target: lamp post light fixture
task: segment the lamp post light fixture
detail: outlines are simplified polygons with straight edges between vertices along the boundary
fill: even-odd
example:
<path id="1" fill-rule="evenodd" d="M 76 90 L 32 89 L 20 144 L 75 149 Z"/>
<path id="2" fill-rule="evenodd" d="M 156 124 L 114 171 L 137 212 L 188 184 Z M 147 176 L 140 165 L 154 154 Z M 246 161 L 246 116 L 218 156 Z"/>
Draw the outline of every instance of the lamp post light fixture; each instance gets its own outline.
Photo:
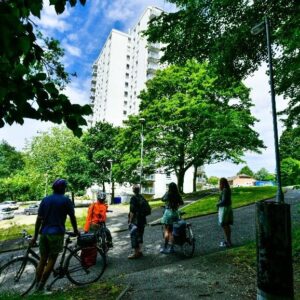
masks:
<path id="1" fill-rule="evenodd" d="M 114 196 L 114 189 L 112 177 L 112 173 L 113 161 L 114 160 L 110 159 L 108 161 L 110 164 L 110 176 L 111 192 L 111 204 L 113 204 Z"/>
<path id="2" fill-rule="evenodd" d="M 140 118 L 139 120 L 141 124 L 141 145 L 140 162 L 140 189 L 142 192 L 142 184 L 143 168 L 143 154 L 144 148 L 143 150 L 144 144 L 144 137 L 143 133 L 144 129 L 145 120 L 144 118 Z"/>
<path id="3" fill-rule="evenodd" d="M 265 31 L 268 56 L 269 74 L 269 80 L 271 96 L 273 124 L 274 142 L 276 166 L 277 188 L 276 201 L 261 201 L 256 203 L 256 219 L 257 263 L 257 299 L 262 300 L 281 299 L 290 300 L 294 299 L 293 278 L 292 253 L 291 240 L 291 228 L 290 205 L 284 202 L 284 196 L 282 190 L 280 159 L 278 136 L 277 116 L 276 109 L 275 93 L 273 75 L 272 52 L 269 21 L 266 15 L 262 21 L 251 29 L 251 33 L 255 35 Z"/>

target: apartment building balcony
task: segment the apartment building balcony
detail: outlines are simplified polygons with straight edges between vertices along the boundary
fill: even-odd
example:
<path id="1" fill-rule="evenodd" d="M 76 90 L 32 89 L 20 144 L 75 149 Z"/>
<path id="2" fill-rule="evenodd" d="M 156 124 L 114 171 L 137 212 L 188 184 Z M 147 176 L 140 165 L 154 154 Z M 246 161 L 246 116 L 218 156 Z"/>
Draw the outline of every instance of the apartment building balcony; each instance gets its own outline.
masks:
<path id="1" fill-rule="evenodd" d="M 159 52 L 160 50 L 160 43 L 149 43 L 148 46 L 147 46 L 150 51 Z"/>
<path id="2" fill-rule="evenodd" d="M 147 181 L 155 181 L 155 175 L 153 174 L 149 175 L 144 175 L 144 180 Z"/>
<path id="3" fill-rule="evenodd" d="M 91 90 L 93 96 L 93 92 L 97 91 L 96 90 L 96 88 L 97 87 L 93 86 L 92 85 Z"/>
<path id="4" fill-rule="evenodd" d="M 155 193 L 155 189 L 152 187 L 142 187 L 142 189 L 141 193 L 147 195 L 154 195 Z"/>
<path id="5" fill-rule="evenodd" d="M 149 53 L 148 59 L 148 63 L 159 63 L 160 59 L 159 56 L 150 55 Z"/>
<path id="6" fill-rule="evenodd" d="M 97 76 L 97 70 L 94 70 L 93 68 L 92 76 L 95 77 Z"/>
<path id="7" fill-rule="evenodd" d="M 93 85 L 97 84 L 96 83 L 96 78 L 92 78 L 91 83 Z"/>

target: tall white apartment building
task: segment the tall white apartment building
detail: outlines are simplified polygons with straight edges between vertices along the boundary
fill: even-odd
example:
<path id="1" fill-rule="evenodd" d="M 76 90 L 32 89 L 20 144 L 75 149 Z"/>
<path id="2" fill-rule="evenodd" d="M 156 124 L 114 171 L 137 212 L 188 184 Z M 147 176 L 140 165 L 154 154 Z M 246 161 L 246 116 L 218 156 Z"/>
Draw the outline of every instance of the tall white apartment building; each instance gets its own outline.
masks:
<path id="1" fill-rule="evenodd" d="M 99 56 L 93 66 L 91 93 L 91 103 L 93 108 L 92 125 L 99 121 L 105 121 L 117 126 L 122 126 L 123 121 L 127 119 L 129 115 L 138 113 L 140 101 L 138 98 L 140 91 L 144 89 L 146 81 L 154 76 L 156 70 L 165 67 L 158 62 L 162 54 L 160 44 L 152 43 L 148 43 L 145 37 L 142 36 L 142 32 L 147 29 L 149 20 L 155 16 L 161 14 L 162 10 L 156 7 L 148 7 L 141 16 L 135 26 L 126 33 L 113 29 L 109 35 L 103 47 Z M 176 178 L 175 174 L 166 173 L 160 170 L 155 174 L 144 177 L 147 181 L 147 185 L 143 186 L 143 193 L 153 197 L 160 197 L 165 193 L 167 185 L 172 181 L 176 182 Z M 185 177 L 184 192 L 192 192 L 192 186 L 193 170 L 189 169 Z M 116 195 L 123 196 L 132 191 L 124 186 L 119 186 L 116 190 Z M 201 183 L 202 177 L 198 177 L 199 183 Z"/>
<path id="2" fill-rule="evenodd" d="M 162 10 L 155 7 L 148 7 L 142 15 L 135 26 L 126 33 L 113 29 L 110 34 L 99 56 L 93 66 L 91 93 L 91 102 L 93 109 L 92 126 L 98 121 L 105 121 L 120 126 L 129 115 L 138 113 L 140 102 L 138 98 L 139 92 L 145 88 L 145 83 L 148 79 L 152 78 L 156 70 L 162 67 L 159 63 L 161 55 L 160 44 L 148 43 L 145 37 L 142 36 L 142 32 L 147 29 L 148 23 L 151 18 L 160 14 Z"/>

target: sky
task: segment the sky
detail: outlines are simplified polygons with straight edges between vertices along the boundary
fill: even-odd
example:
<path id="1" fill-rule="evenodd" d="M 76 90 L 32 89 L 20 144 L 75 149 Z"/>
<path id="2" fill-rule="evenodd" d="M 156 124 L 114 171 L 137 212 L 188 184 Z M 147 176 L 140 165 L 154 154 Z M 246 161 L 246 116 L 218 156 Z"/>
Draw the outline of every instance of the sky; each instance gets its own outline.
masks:
<path id="1" fill-rule="evenodd" d="M 68 6 L 64 13 L 58 16 L 52 7 L 45 3 L 40 20 L 36 20 L 40 30 L 47 36 L 57 38 L 65 50 L 63 62 L 68 72 L 77 74 L 77 78 L 72 78 L 72 82 L 67 87 L 65 93 L 70 99 L 72 103 L 88 104 L 89 102 L 92 65 L 98 56 L 106 39 L 113 28 L 127 32 L 135 23 L 147 6 L 157 6 L 167 11 L 174 10 L 174 6 L 162 0 L 87 0 L 85 7 L 79 4 L 72 8 Z M 268 78 L 265 72 L 267 66 L 263 65 L 259 70 L 245 81 L 246 85 L 251 88 L 251 95 L 254 105 L 252 112 L 259 121 L 255 126 L 267 148 L 261 154 L 247 153 L 244 158 L 245 164 L 236 165 L 229 162 L 223 162 L 204 167 L 208 176 L 228 177 L 234 175 L 246 164 L 255 172 L 263 167 L 271 172 L 275 172 L 275 164 L 273 128 L 271 109 L 271 100 L 269 92 Z M 22 150 L 27 142 L 35 135 L 50 128 L 52 123 L 26 119 L 23 125 L 15 124 L 11 126 L 7 125 L 0 129 L 0 140 L 4 139 L 18 150 Z M 287 103 L 277 96 L 277 110 L 283 109 Z M 279 134 L 283 130 L 279 124 Z"/>

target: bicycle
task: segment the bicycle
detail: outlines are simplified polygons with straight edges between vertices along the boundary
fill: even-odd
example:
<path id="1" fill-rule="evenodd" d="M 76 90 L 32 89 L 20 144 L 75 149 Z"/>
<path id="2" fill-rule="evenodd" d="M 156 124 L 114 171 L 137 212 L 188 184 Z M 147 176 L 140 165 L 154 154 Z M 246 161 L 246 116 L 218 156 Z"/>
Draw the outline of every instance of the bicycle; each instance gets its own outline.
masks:
<path id="1" fill-rule="evenodd" d="M 97 243 L 99 247 L 100 248 L 102 249 L 104 254 L 107 256 L 107 253 L 110 248 L 111 250 L 111 246 L 107 239 L 107 229 L 106 224 L 105 222 L 101 222 L 94 225 L 98 226 L 97 230 L 94 231 L 95 234 L 97 239 Z M 108 210 L 106 211 L 110 213 L 113 212 L 112 210 Z"/>
<path id="2" fill-rule="evenodd" d="M 194 255 L 195 247 L 195 240 L 192 228 L 192 224 L 187 222 L 182 219 L 182 217 L 185 213 L 186 212 L 178 211 L 180 216 L 179 220 L 173 223 L 173 245 L 176 247 L 174 248 L 179 247 L 181 251 L 186 258 L 190 258 Z M 177 234 L 175 234 L 174 229 L 175 226 L 179 227 L 178 228 Z M 162 227 L 163 235 L 163 239 L 164 237 L 164 223 Z"/>
<path id="3" fill-rule="evenodd" d="M 64 234 L 68 235 L 65 240 L 63 250 L 58 263 L 58 267 L 53 270 L 54 280 L 46 287 L 48 291 L 58 279 L 67 277 L 69 281 L 76 285 L 83 285 L 95 282 L 102 276 L 106 266 L 106 257 L 104 254 L 102 249 L 97 246 L 97 256 L 95 264 L 91 266 L 85 266 L 81 256 L 82 250 L 87 248 L 80 246 L 74 245 L 70 237 L 75 237 L 74 233 L 68 231 Z M 29 293 L 35 285 L 36 279 L 36 270 L 40 257 L 32 248 L 29 243 L 24 255 L 15 257 L 3 265 L 0 269 L 0 294 L 15 294 L 23 296 Z M 31 237 L 24 229 L 22 233 L 24 241 L 31 241 Z M 70 253 L 66 255 L 68 251 Z"/>

